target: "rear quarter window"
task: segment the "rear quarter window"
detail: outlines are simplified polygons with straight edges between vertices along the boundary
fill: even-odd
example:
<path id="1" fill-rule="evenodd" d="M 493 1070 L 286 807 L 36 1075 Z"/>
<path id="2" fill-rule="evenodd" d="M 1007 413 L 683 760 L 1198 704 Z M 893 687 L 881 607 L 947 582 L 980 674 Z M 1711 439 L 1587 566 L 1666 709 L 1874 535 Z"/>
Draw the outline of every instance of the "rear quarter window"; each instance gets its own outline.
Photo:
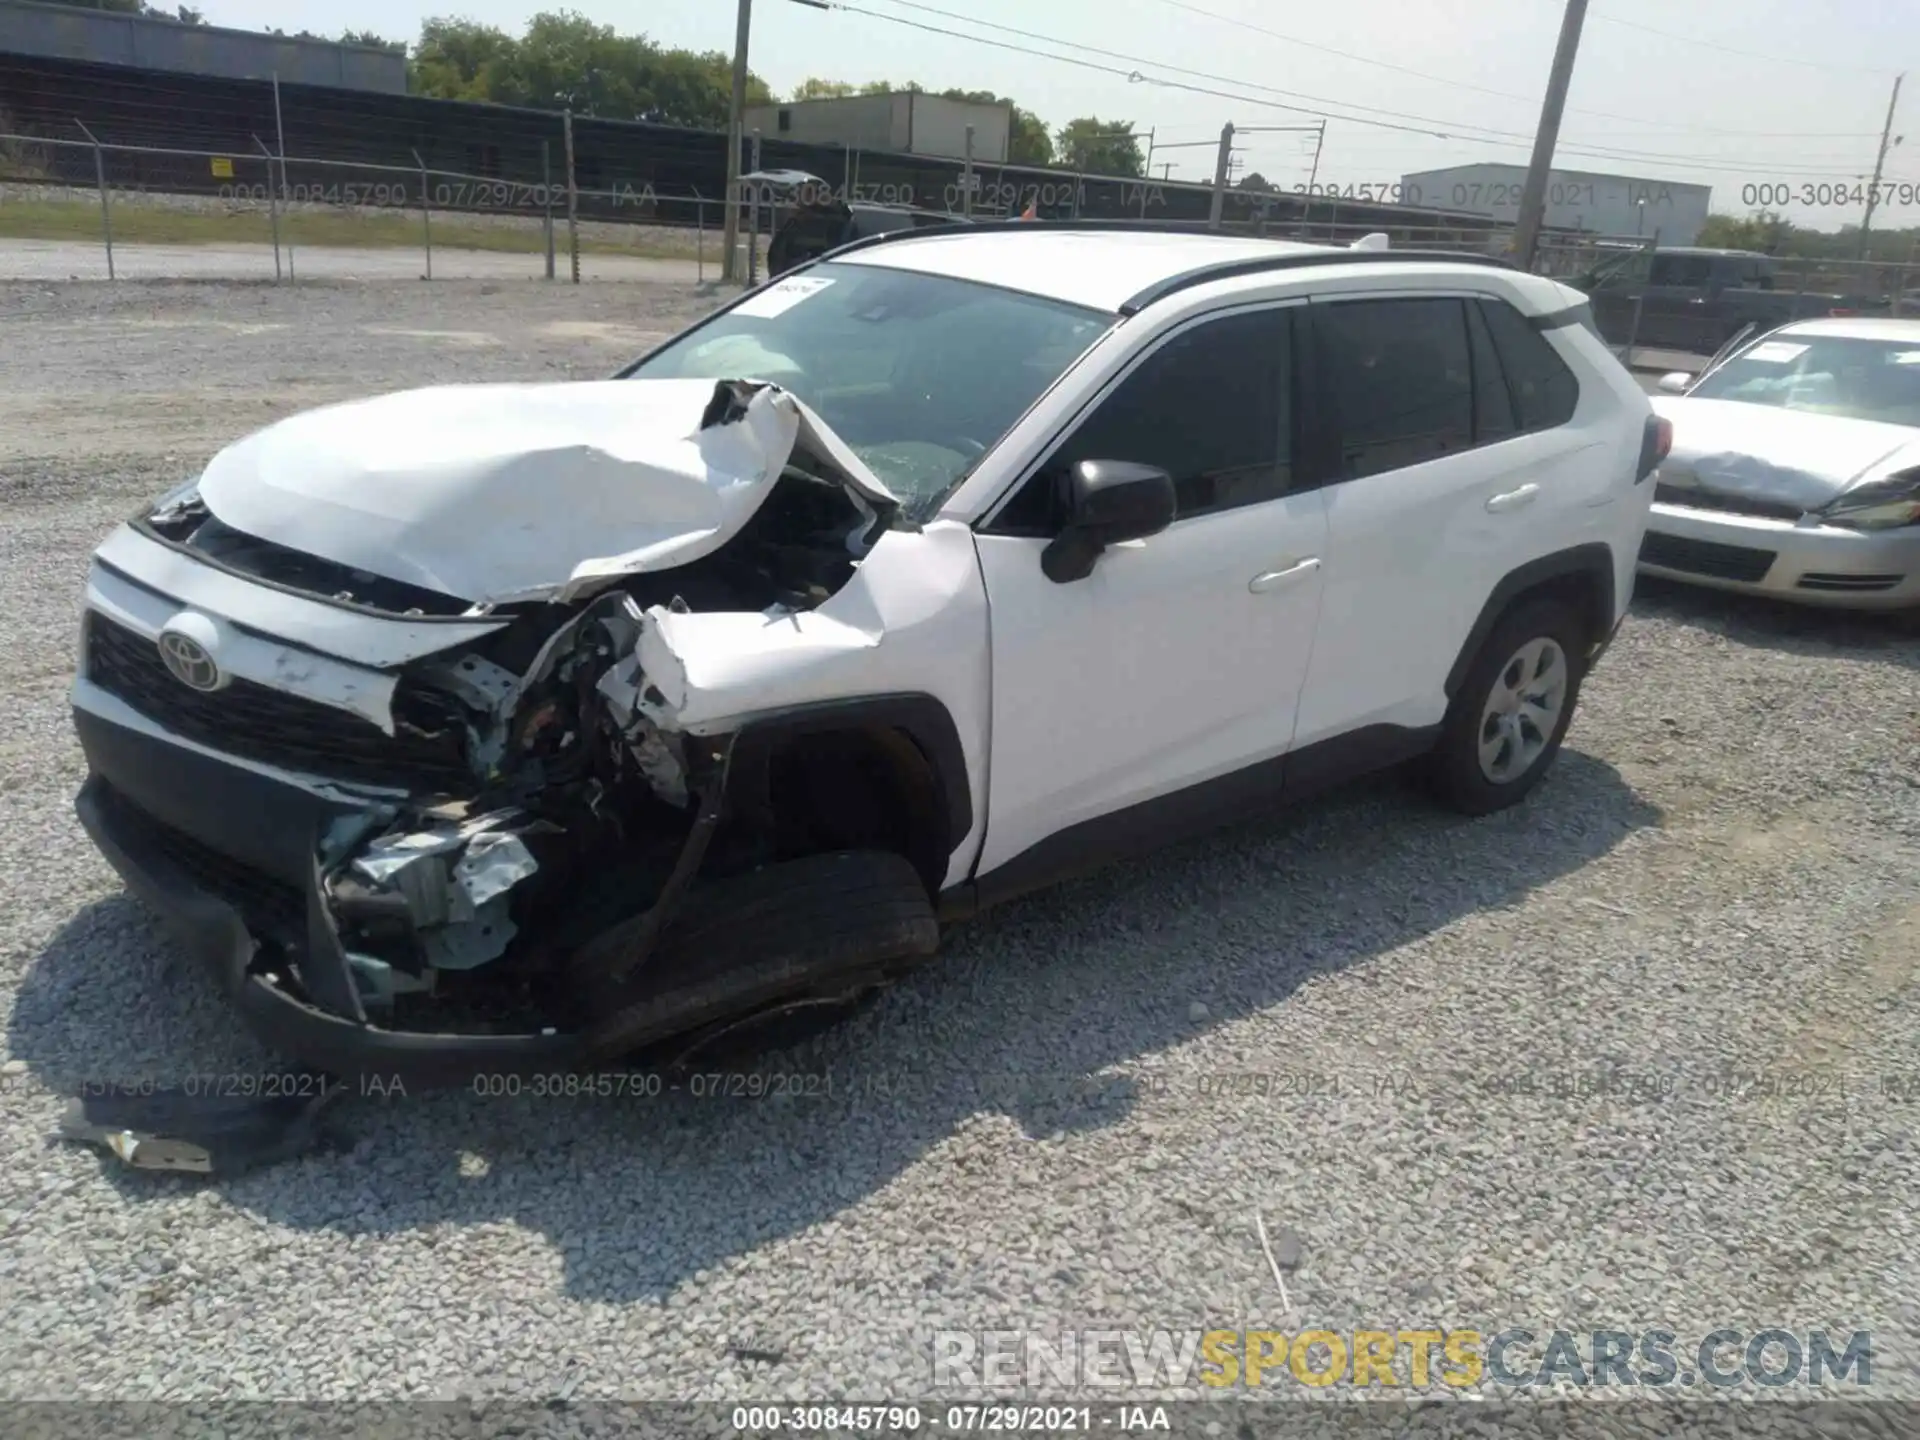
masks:
<path id="1" fill-rule="evenodd" d="M 1517 426 L 1523 433 L 1553 428 L 1570 422 L 1578 405 L 1579 387 L 1577 377 L 1552 346 L 1512 305 L 1498 299 L 1481 299 L 1478 304 L 1498 354 L 1512 398 Z"/>

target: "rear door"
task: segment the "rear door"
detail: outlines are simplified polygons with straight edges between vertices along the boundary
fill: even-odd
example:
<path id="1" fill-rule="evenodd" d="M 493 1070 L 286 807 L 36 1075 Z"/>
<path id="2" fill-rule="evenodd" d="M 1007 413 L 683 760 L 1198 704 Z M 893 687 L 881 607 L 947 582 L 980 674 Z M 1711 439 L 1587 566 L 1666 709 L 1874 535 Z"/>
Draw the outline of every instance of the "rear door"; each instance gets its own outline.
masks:
<path id="1" fill-rule="evenodd" d="M 1320 626 L 1296 725 L 1296 748 L 1371 725 L 1417 728 L 1437 723 L 1446 711 L 1444 681 L 1485 601 L 1500 578 L 1531 558 L 1560 547 L 1555 536 L 1579 530 L 1578 512 L 1592 501 L 1577 452 L 1592 445 L 1556 420 L 1572 414 L 1579 383 L 1548 348 L 1558 372 L 1531 350 L 1532 366 L 1503 363 L 1496 333 L 1511 324 L 1539 346 L 1546 344 L 1512 308 L 1460 294 L 1317 298 L 1312 307 L 1317 408 L 1327 421 L 1322 474 L 1327 498 L 1327 571 Z"/>

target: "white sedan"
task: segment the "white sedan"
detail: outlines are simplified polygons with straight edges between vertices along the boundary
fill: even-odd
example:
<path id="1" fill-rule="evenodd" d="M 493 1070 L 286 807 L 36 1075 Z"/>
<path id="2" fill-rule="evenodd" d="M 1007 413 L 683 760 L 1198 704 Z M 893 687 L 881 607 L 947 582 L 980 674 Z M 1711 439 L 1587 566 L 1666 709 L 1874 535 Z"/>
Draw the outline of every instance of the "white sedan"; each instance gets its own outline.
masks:
<path id="1" fill-rule="evenodd" d="M 1655 501 L 1639 562 L 1643 572 L 1716 588 L 1757 593 L 1800 603 L 1878 610 L 1920 609 L 1920 320 L 1822 319 L 1794 323 L 1731 345 L 1698 376 L 1664 376 L 1654 407 L 1673 424 L 1672 450 L 1658 471 Z"/>

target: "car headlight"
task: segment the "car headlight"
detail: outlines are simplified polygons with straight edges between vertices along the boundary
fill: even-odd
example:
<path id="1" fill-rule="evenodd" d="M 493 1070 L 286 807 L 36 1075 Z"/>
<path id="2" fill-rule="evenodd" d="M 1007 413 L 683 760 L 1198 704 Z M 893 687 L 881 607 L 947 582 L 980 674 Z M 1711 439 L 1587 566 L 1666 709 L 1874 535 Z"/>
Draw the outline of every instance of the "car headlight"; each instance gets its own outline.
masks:
<path id="1" fill-rule="evenodd" d="M 1920 523 L 1920 470 L 1906 472 L 1859 486 L 1845 493 L 1816 513 L 1826 523 L 1863 530 L 1886 530 Z"/>

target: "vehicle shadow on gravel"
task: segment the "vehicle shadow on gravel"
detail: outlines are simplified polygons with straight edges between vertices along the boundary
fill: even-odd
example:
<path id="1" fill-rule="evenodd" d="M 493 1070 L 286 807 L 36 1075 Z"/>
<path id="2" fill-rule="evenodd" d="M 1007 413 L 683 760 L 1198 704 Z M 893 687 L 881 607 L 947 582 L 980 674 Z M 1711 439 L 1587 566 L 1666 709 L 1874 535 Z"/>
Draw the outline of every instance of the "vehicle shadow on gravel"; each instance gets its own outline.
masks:
<path id="1" fill-rule="evenodd" d="M 1717 633 L 1734 642 L 1811 657 L 1867 658 L 1920 670 L 1920 612 L 1904 616 L 1827 609 L 1687 585 L 1659 577 L 1642 576 L 1636 581 L 1633 612 L 1638 617 L 1652 617 Z"/>
<path id="2" fill-rule="evenodd" d="M 790 1077 L 760 1086 L 717 1082 L 710 1091 L 766 1089 L 765 1095 L 658 1093 L 637 1079 L 623 1098 L 448 1093 L 347 1099 L 336 1114 L 352 1145 L 220 1182 L 227 1200 L 264 1222 L 347 1237 L 467 1245 L 473 1224 L 511 1222 L 546 1235 L 563 1256 L 567 1294 L 604 1303 L 659 1299 L 696 1274 L 876 1199 L 908 1166 L 989 1164 L 976 1142 L 936 1155 L 977 1117 L 1007 1116 L 1032 1138 L 1120 1124 L 1141 1098 L 1135 1077 L 1113 1071 L 1277 1004 L 1314 977 L 1364 963 L 1485 908 L 1507 906 L 1586 865 L 1659 816 L 1608 764 L 1568 748 L 1548 782 L 1521 807 L 1474 822 L 1441 812 L 1391 776 L 1012 904 L 951 933 L 940 960 L 837 1029 L 758 1064 L 753 1074 Z M 75 915 L 30 969 L 11 1023 L 10 1047 L 44 1088 L 65 1090 L 87 1079 L 242 1072 L 265 1064 L 214 991 L 133 902 L 118 894 Z M 209 1182 L 126 1170 L 103 1156 L 103 1178 L 136 1202 Z M 929 1255 L 929 1283 L 967 1259 Z"/>

